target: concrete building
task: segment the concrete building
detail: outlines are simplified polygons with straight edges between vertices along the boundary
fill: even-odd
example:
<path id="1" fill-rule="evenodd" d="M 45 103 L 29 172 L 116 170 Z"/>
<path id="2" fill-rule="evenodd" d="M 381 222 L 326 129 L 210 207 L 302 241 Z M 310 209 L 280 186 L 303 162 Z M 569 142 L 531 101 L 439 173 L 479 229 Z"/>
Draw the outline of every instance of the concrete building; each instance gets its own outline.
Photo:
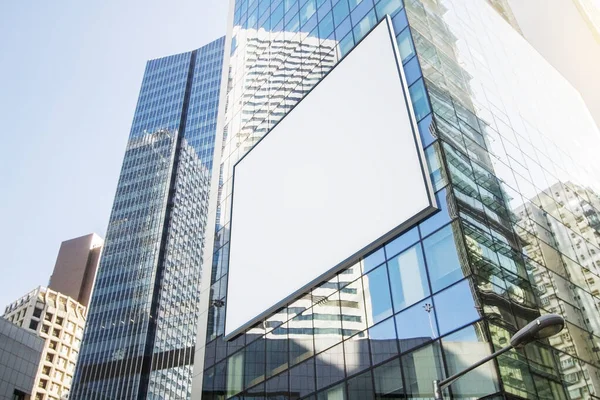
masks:
<path id="1" fill-rule="evenodd" d="M 44 342 L 41 351 L 41 360 L 36 365 L 34 377 L 31 387 L 32 400 L 58 400 L 69 394 L 81 343 L 86 317 L 86 307 L 66 295 L 44 287 L 39 287 L 7 306 L 3 317 L 17 326 L 36 334 Z"/>
<path id="2" fill-rule="evenodd" d="M 103 239 L 94 233 L 93 233 L 62 242 L 53 272 L 50 279 L 49 288 L 72 298 L 84 306 L 88 306 L 94 283 L 97 269 L 103 244 Z"/>
<path id="3" fill-rule="evenodd" d="M 34 385 L 36 374 L 44 346 L 44 341 L 36 335 L 28 330 L 17 326 L 0 317 L 0 400 L 21 400 L 30 399 Z"/>

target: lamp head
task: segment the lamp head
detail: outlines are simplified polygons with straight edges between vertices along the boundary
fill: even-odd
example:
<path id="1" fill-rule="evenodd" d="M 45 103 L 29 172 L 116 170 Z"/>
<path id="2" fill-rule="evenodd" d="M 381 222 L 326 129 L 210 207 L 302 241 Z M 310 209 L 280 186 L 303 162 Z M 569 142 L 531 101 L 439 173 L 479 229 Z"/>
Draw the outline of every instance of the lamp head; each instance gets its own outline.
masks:
<path id="1" fill-rule="evenodd" d="M 513 347 L 518 348 L 523 346 L 535 340 L 547 338 L 560 332 L 564 328 L 565 322 L 562 316 L 555 314 L 547 314 L 539 317 L 534 320 L 521 329 L 510 339 L 510 343 Z"/>

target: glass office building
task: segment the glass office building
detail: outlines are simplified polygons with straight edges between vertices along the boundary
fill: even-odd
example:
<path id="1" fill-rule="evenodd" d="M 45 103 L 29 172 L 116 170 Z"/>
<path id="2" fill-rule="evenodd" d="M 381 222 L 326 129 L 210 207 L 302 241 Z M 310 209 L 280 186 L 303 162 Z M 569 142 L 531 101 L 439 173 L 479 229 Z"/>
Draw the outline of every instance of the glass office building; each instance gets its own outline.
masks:
<path id="1" fill-rule="evenodd" d="M 505 1 L 465 0 L 233 0 L 228 38 L 227 104 L 221 107 L 222 146 L 217 146 L 216 156 L 222 149 L 220 174 L 211 207 L 218 219 L 215 237 L 207 237 L 206 259 L 212 263 L 211 277 L 204 276 L 192 398 L 210 399 L 321 399 L 432 398 L 432 381 L 457 372 L 507 344 L 512 334 L 542 313 L 560 313 L 568 322 L 559 336 L 508 352 L 452 384 L 446 395 L 456 398 L 525 399 L 600 399 L 599 266 L 600 239 L 599 164 L 596 153 L 600 143 L 600 135 L 578 92 L 521 37 Z M 233 165 L 371 31 L 386 15 L 390 15 L 422 143 L 440 211 L 366 255 L 360 261 L 311 289 L 232 340 L 224 340 Z"/>
<path id="2" fill-rule="evenodd" d="M 109 223 L 103 254 L 99 267 L 71 395 L 71 399 L 90 399 L 187 398 L 190 394 L 195 335 L 199 312 L 198 289 L 200 284 L 204 236 L 207 223 L 208 184 L 212 167 L 224 48 L 224 37 L 196 50 L 149 61 L 146 67 Z"/>

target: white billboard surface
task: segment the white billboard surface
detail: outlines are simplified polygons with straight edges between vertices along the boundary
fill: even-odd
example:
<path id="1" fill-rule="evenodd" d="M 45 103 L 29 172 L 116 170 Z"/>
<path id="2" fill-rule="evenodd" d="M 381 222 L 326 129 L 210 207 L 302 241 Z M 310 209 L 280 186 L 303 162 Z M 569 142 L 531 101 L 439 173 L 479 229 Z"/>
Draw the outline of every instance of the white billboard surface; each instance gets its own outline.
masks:
<path id="1" fill-rule="evenodd" d="M 354 262 L 366 253 L 435 211 L 435 202 L 419 141 L 417 129 L 390 21 L 385 19 L 366 37 L 234 167 L 234 175 L 225 334 L 227 340 L 244 331 L 314 285 Z"/>

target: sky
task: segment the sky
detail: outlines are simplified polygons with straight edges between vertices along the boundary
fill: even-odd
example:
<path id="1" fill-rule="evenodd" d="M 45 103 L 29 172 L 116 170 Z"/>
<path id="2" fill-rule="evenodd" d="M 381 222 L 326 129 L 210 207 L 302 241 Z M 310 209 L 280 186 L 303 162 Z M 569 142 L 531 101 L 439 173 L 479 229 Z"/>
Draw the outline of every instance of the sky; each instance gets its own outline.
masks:
<path id="1" fill-rule="evenodd" d="M 5 306 L 40 285 L 47 285 L 62 241 L 94 232 L 104 237 L 146 61 L 152 59 L 195 49 L 225 34 L 229 1 L 225 0 L 108 0 L 96 1 L 63 0 L 54 2 L 0 1 L 0 177 L 0 316 Z"/>

